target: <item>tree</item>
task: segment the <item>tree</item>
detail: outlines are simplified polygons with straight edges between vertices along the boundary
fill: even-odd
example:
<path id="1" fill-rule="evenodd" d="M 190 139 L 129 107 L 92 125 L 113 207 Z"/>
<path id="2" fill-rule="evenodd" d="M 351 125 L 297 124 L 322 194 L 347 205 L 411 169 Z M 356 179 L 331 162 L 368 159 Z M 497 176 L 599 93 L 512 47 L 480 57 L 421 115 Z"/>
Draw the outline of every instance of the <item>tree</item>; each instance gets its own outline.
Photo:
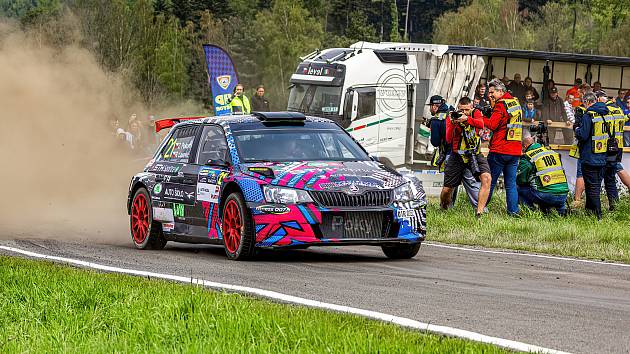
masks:
<path id="1" fill-rule="evenodd" d="M 397 7 L 396 0 L 390 0 L 391 27 L 390 36 L 390 41 L 393 42 L 400 42 L 401 38 L 399 30 L 399 20 L 398 11 Z"/>
<path id="2" fill-rule="evenodd" d="M 324 30 L 321 23 L 310 16 L 300 0 L 273 0 L 271 9 L 259 12 L 256 17 L 255 26 L 257 30 L 255 34 L 258 42 L 257 59 L 259 69 L 262 74 L 263 83 L 271 88 L 270 95 L 275 108 L 286 107 L 287 93 L 285 89 L 291 75 L 295 70 L 299 61 L 299 57 L 321 47 Z"/>

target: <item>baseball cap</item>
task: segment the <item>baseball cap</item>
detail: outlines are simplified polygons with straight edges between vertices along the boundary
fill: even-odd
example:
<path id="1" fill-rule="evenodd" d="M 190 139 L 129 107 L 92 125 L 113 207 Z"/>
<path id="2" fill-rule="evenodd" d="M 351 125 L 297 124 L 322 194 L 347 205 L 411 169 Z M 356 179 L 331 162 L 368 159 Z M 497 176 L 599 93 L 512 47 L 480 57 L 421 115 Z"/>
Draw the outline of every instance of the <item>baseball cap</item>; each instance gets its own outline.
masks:
<path id="1" fill-rule="evenodd" d="M 430 98 L 428 105 L 439 104 L 445 103 L 444 102 L 444 100 L 442 96 L 438 95 L 435 95 Z"/>
<path id="2" fill-rule="evenodd" d="M 550 91 L 552 93 L 558 93 L 558 91 L 557 86 L 556 88 L 555 86 L 551 88 Z"/>
<path id="3" fill-rule="evenodd" d="M 603 90 L 598 90 L 594 92 L 597 98 L 604 97 L 608 97 L 605 91 Z"/>

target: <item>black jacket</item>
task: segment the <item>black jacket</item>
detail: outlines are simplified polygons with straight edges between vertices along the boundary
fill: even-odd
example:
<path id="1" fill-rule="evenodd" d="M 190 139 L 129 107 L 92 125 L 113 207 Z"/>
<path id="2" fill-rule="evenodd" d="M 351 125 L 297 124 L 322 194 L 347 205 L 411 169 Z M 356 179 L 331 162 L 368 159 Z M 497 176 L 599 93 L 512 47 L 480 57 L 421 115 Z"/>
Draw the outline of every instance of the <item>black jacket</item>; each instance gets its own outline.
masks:
<path id="1" fill-rule="evenodd" d="M 264 97 L 265 96 L 261 97 L 257 95 L 254 95 L 251 100 L 251 107 L 252 111 L 265 112 L 269 112 L 270 110 L 270 105 L 268 100 Z"/>

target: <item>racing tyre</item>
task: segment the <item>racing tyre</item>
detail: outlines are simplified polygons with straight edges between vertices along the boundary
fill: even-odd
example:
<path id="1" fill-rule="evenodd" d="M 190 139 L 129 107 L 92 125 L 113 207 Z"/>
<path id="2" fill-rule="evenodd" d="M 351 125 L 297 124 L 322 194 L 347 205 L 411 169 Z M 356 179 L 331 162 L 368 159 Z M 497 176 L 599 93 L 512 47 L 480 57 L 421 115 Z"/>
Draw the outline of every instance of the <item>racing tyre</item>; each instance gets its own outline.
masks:
<path id="1" fill-rule="evenodd" d="M 150 196 L 145 188 L 140 188 L 135 193 L 132 201 L 130 219 L 130 227 L 132 240 L 137 249 L 163 249 L 167 242 L 164 237 L 160 223 L 153 221 L 152 208 Z"/>
<path id="2" fill-rule="evenodd" d="M 408 244 L 386 245 L 381 246 L 384 253 L 388 258 L 395 259 L 408 259 L 412 258 L 418 254 L 421 244 L 420 242 L 415 244 Z"/>
<path id="3" fill-rule="evenodd" d="M 228 196 L 224 205 L 223 210 L 222 225 L 225 250 L 228 259 L 235 260 L 245 260 L 250 259 L 254 256 L 255 250 L 255 235 L 252 216 L 247 207 L 244 199 L 240 193 L 236 192 Z"/>

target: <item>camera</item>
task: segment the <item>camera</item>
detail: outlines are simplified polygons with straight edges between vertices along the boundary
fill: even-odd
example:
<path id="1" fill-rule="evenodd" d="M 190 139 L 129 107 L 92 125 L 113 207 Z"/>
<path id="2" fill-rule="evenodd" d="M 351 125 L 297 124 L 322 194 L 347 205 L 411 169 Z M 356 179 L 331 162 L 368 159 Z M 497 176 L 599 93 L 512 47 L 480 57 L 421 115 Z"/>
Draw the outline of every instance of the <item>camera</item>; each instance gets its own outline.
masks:
<path id="1" fill-rule="evenodd" d="M 477 182 L 481 182 L 480 181 L 481 170 L 480 170 L 476 154 L 470 151 L 466 151 L 465 154 L 469 161 L 469 166 L 472 173 L 474 177 Z"/>
<path id="2" fill-rule="evenodd" d="M 458 110 L 456 111 L 451 112 L 450 116 L 452 121 L 454 121 L 461 118 L 463 114 L 462 113 L 462 112 Z"/>
<path id="3" fill-rule="evenodd" d="M 607 141 L 607 148 L 606 152 L 607 158 L 606 157 L 607 162 L 612 162 L 614 163 L 621 162 L 622 158 L 622 155 L 620 150 L 618 146 L 618 142 L 616 138 L 614 137 L 609 137 Z"/>
<path id="4" fill-rule="evenodd" d="M 532 134 L 536 134 L 536 139 L 537 143 L 541 144 L 546 146 L 549 145 L 548 133 L 548 129 L 546 125 L 542 122 L 540 122 L 536 125 L 532 125 L 528 128 Z"/>
<path id="5" fill-rule="evenodd" d="M 474 109 L 475 108 L 478 109 L 482 114 L 484 116 L 488 118 L 492 115 L 493 109 L 489 104 L 487 105 L 475 105 Z"/>

